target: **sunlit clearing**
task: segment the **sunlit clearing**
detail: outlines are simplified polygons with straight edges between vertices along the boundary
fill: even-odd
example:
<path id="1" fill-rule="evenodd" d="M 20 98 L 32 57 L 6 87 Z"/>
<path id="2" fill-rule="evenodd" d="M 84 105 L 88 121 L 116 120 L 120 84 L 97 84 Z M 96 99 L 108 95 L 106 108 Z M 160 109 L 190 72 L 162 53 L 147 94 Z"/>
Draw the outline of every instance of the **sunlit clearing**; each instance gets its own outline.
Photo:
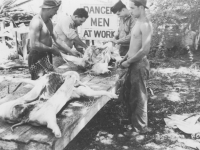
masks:
<path id="1" fill-rule="evenodd" d="M 113 144 L 113 135 L 106 132 L 100 131 L 99 132 L 96 136 L 96 141 L 97 141 L 103 144 L 109 145 Z"/>
<path id="2" fill-rule="evenodd" d="M 191 75 L 195 76 L 200 77 L 200 70 L 195 69 L 191 68 L 181 67 L 179 69 L 173 68 L 163 68 L 155 69 L 151 69 L 151 73 L 154 74 L 158 73 L 165 74 L 170 74 L 168 75 L 173 74 L 184 74 Z"/>

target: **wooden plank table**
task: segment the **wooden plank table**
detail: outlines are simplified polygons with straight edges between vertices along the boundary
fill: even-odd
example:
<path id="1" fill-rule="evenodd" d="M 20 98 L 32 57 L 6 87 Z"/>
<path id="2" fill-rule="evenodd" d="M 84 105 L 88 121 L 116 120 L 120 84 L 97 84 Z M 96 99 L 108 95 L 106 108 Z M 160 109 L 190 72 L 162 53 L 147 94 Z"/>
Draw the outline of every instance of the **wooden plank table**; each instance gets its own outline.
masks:
<path id="1" fill-rule="evenodd" d="M 87 98 L 75 99 L 70 102 L 58 113 L 57 117 L 57 121 L 62 133 L 62 138 L 55 138 L 55 137 L 51 130 L 43 126 L 37 127 L 29 125 L 23 125 L 15 128 L 13 133 L 10 129 L 11 125 L 0 120 L 0 149 L 3 150 L 63 150 L 68 144 L 85 126 L 95 115 L 109 100 L 109 97 L 104 96 L 97 98 Z M 92 89 L 97 90 L 105 90 L 110 91 L 114 89 L 115 83 L 119 78 L 122 74 L 122 72 L 118 70 L 113 70 L 109 75 L 99 76 L 92 76 L 84 74 L 80 69 L 71 64 L 69 65 L 64 65 L 57 69 L 57 73 L 58 72 L 62 73 L 67 71 L 72 70 L 79 72 L 81 76 L 81 81 L 87 83 Z M 22 85 L 15 93 L 16 97 L 21 97 L 23 90 L 25 94 L 28 91 Z"/>

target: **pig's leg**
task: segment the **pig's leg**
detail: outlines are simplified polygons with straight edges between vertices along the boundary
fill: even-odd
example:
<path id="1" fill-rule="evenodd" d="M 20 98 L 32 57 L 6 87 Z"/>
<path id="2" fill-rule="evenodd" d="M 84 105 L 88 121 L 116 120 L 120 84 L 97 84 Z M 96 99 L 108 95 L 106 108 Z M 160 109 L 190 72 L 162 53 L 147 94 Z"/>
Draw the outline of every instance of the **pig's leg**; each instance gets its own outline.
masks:
<path id="1" fill-rule="evenodd" d="M 80 86 L 74 89 L 76 90 L 74 90 L 78 95 L 83 96 L 89 96 L 87 97 L 96 96 L 108 96 L 110 98 L 118 98 L 118 95 L 115 94 L 111 92 L 100 90 L 101 91 L 96 91 L 87 86 Z"/>
<path id="2" fill-rule="evenodd" d="M 54 132 L 55 137 L 60 138 L 62 136 L 61 133 L 60 129 L 57 123 L 56 116 L 56 115 L 52 110 L 49 115 L 49 113 L 46 115 L 48 115 L 47 118 L 48 116 L 47 121 L 47 127 L 52 130 L 53 134 Z"/>

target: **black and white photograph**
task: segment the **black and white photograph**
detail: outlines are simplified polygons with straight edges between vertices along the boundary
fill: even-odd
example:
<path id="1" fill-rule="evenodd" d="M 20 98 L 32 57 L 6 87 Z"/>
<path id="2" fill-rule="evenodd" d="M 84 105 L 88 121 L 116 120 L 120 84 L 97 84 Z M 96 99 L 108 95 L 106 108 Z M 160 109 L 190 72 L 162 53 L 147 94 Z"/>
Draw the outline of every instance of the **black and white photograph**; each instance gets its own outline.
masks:
<path id="1" fill-rule="evenodd" d="M 200 0 L 0 0 L 0 150 L 200 150 Z"/>

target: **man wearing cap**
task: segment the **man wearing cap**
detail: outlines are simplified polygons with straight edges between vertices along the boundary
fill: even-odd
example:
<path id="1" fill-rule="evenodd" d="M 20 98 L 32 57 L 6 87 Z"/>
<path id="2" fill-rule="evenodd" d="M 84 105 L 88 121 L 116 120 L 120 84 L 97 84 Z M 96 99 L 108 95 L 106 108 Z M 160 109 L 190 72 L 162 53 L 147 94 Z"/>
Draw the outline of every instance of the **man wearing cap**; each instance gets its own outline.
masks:
<path id="1" fill-rule="evenodd" d="M 120 93 L 129 105 L 130 117 L 132 126 L 132 130 L 125 133 L 128 135 L 134 135 L 140 133 L 145 133 L 151 131 L 148 127 L 147 108 L 147 102 L 148 100 L 145 80 L 148 79 L 149 71 L 149 63 L 147 59 L 147 54 L 149 53 L 152 35 L 153 29 L 151 22 L 147 18 L 145 13 L 145 9 L 147 8 L 146 4 L 146 0 L 130 0 L 130 9 L 132 13 L 137 19 L 135 25 L 132 29 L 131 34 L 131 38 L 129 50 L 123 59 L 116 64 L 122 68 L 128 68 L 125 78 L 125 81 L 123 85 Z"/>
<path id="2" fill-rule="evenodd" d="M 54 49 L 52 46 L 52 39 L 55 40 L 54 36 L 53 35 L 53 25 L 51 19 L 57 12 L 58 9 L 61 3 L 61 1 L 55 0 L 44 0 L 42 7 L 41 5 L 41 10 L 39 14 L 34 16 L 30 23 L 29 28 L 29 40 L 30 38 L 29 45 L 29 50 L 30 52 L 28 57 L 28 61 L 29 71 L 30 71 L 32 80 L 36 80 L 37 79 L 45 74 L 54 70 L 52 63 L 52 54 L 55 55 L 60 55 L 59 51 Z"/>
<path id="3" fill-rule="evenodd" d="M 130 41 L 131 35 L 131 30 L 133 27 L 135 23 L 135 19 L 131 14 L 130 12 L 126 7 L 120 0 L 112 7 L 111 6 L 111 11 L 115 14 L 120 18 L 119 25 L 118 33 L 117 34 L 111 41 L 112 42 L 119 45 L 119 52 L 121 56 L 125 56 L 129 48 Z"/>
<path id="4" fill-rule="evenodd" d="M 73 15 L 68 16 L 68 15 L 62 13 L 58 15 L 58 20 L 59 20 L 55 26 L 54 30 L 54 34 L 56 38 L 56 42 L 63 46 L 62 47 L 57 44 L 53 45 L 56 47 L 63 53 L 72 55 L 76 56 L 80 56 L 83 54 L 79 53 L 76 49 L 73 48 L 74 45 L 75 47 L 79 46 L 83 47 L 85 49 L 88 47 L 80 38 L 78 34 L 77 27 L 82 25 L 86 20 L 88 17 L 88 12 L 83 8 L 79 8 L 74 11 Z M 62 59 L 61 57 L 57 57 L 56 60 L 59 60 L 60 58 L 60 64 L 58 65 L 62 64 Z M 64 59 L 63 62 L 64 64 Z"/>

